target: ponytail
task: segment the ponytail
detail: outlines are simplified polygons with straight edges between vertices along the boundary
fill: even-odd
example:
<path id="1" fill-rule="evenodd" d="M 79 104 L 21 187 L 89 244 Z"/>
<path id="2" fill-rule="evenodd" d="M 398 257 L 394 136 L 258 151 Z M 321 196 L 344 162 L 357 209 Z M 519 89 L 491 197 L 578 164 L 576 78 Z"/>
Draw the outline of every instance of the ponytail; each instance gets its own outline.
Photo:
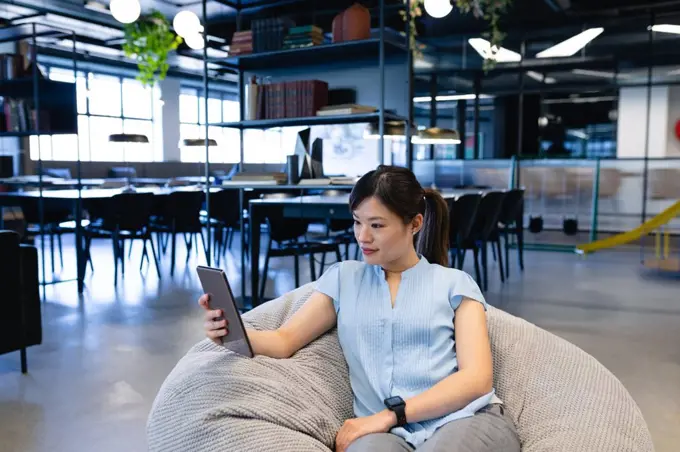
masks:
<path id="1" fill-rule="evenodd" d="M 436 190 L 428 189 L 424 189 L 425 209 L 423 225 L 416 238 L 416 248 L 417 252 L 425 257 L 429 262 L 439 264 L 448 268 L 449 260 L 449 215 L 448 204 L 440 194 Z"/>
<path id="2" fill-rule="evenodd" d="M 437 191 L 423 188 L 412 171 L 404 167 L 380 165 L 376 170 L 368 172 L 357 181 L 349 197 L 350 210 L 355 211 L 361 202 L 371 196 L 375 196 L 390 210 L 402 218 L 405 225 L 410 223 L 419 214 L 423 214 L 424 220 L 420 232 L 414 236 L 414 244 L 416 251 L 430 262 L 444 266 L 448 266 L 449 241 L 449 213 L 447 203 Z"/>

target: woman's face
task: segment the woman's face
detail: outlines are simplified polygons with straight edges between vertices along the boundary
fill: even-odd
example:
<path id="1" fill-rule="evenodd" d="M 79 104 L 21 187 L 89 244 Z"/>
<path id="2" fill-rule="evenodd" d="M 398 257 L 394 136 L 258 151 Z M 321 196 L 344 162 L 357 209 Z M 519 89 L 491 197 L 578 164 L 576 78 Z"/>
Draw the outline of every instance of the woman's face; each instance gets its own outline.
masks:
<path id="1" fill-rule="evenodd" d="M 413 237 L 422 225 L 422 215 L 418 214 L 409 224 L 404 224 L 403 219 L 390 210 L 375 197 L 369 197 L 360 203 L 353 213 L 354 219 L 354 231 L 355 237 L 361 249 L 366 263 L 376 265 L 384 265 L 398 260 L 407 255 L 413 248 Z"/>

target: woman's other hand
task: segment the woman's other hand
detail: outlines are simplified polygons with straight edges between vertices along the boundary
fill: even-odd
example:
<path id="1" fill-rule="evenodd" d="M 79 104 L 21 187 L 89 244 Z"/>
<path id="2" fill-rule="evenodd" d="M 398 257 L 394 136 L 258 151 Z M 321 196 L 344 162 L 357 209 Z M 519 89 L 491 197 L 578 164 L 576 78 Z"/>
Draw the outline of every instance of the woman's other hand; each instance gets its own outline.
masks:
<path id="1" fill-rule="evenodd" d="M 360 438 L 367 435 L 377 433 L 387 433 L 396 422 L 395 414 L 388 410 L 384 410 L 371 416 L 350 419 L 346 420 L 336 435 L 336 439 L 335 452 L 345 452 L 348 447 L 355 441 Z"/>

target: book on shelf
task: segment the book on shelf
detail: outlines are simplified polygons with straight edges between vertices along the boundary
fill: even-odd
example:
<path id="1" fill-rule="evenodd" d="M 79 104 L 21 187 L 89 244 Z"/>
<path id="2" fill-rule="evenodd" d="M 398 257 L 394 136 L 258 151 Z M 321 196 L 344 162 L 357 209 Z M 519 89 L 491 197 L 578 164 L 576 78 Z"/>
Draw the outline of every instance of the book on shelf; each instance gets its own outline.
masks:
<path id="1" fill-rule="evenodd" d="M 252 30 L 245 31 L 239 31 L 235 32 L 232 38 L 229 49 L 229 54 L 233 56 L 245 54 L 249 54 L 253 52 L 253 39 Z"/>
<path id="2" fill-rule="evenodd" d="M 252 21 L 252 31 L 253 53 L 281 50 L 283 45 L 284 38 L 288 35 L 290 28 L 294 27 L 295 23 L 289 18 L 285 17 L 258 19 Z"/>
<path id="3" fill-rule="evenodd" d="M 344 104 L 340 105 L 331 105 L 323 107 L 316 112 L 316 116 L 330 116 L 341 115 L 362 114 L 373 113 L 377 111 L 377 108 L 369 106 L 360 105 L 356 104 Z"/>
<path id="4" fill-rule="evenodd" d="M 25 58 L 23 55 L 17 54 L 0 54 L 0 80 L 6 81 L 24 77 L 26 77 Z"/>
<path id="5" fill-rule="evenodd" d="M 315 116 L 316 112 L 328 103 L 328 83 L 320 80 L 298 80 L 294 81 L 261 84 L 257 85 L 257 99 L 249 105 L 256 105 L 257 111 L 255 115 L 257 119 L 279 119 Z"/>
<path id="6" fill-rule="evenodd" d="M 314 25 L 309 25 L 303 26 L 294 27 L 289 30 L 289 34 L 285 38 L 283 44 L 283 49 L 291 49 L 308 47 L 323 44 L 326 40 L 322 29 Z"/>
<path id="7" fill-rule="evenodd" d="M 50 131 L 49 113 L 45 110 L 41 110 L 39 116 L 31 101 L 23 99 L 4 98 L 0 97 L 0 113 L 2 116 L 0 123 L 0 132 L 23 132 L 36 131 L 39 127 L 41 131 Z"/>

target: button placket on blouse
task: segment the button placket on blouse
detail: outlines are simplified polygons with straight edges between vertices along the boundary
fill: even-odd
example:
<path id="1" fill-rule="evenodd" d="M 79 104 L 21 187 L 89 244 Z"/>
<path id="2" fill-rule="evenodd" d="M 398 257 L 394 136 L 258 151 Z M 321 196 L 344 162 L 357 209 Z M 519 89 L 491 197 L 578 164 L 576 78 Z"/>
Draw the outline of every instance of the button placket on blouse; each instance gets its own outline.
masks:
<path id="1" fill-rule="evenodd" d="M 383 389 L 386 397 L 391 396 L 392 390 L 394 363 L 393 337 L 394 335 L 393 328 L 391 298 L 390 290 L 384 272 L 382 272 L 381 279 L 381 283 L 383 295 L 383 299 L 387 299 L 387 303 L 381 303 L 381 322 L 384 335 L 384 359 L 385 379 L 386 385 Z"/>

